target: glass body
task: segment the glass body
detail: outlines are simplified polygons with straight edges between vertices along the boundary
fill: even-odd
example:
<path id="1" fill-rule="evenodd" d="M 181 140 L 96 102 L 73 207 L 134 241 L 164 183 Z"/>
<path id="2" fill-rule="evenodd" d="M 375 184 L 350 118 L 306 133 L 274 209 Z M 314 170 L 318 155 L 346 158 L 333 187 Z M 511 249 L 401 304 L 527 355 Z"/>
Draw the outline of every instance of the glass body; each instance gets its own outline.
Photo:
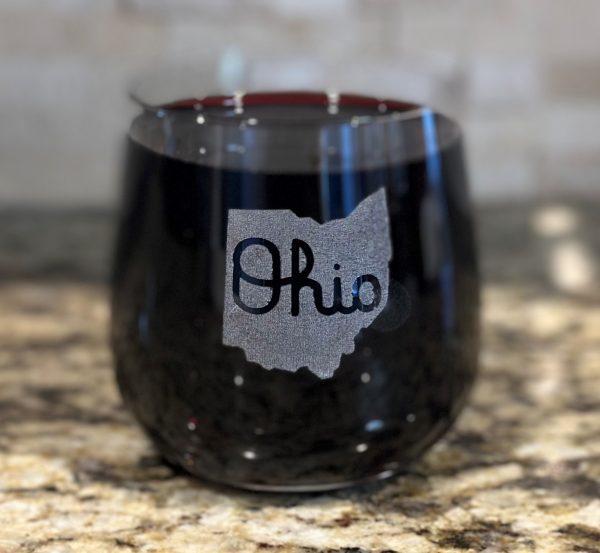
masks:
<path id="1" fill-rule="evenodd" d="M 475 376 L 477 360 L 479 292 L 471 213 L 468 201 L 460 135 L 456 123 L 423 107 L 357 96 L 279 93 L 187 100 L 145 109 L 132 123 L 128 140 L 123 205 L 113 276 L 112 339 L 117 378 L 124 399 L 167 461 L 203 478 L 245 488 L 272 490 L 321 490 L 388 476 L 406 467 L 447 430 L 463 405 Z M 368 198 L 380 199 L 378 211 L 356 227 L 328 227 L 323 223 L 344 222 Z M 234 231 L 243 234 L 246 219 L 256 226 L 236 253 L 227 239 Z M 301 242 L 285 223 L 312 226 Z M 318 275 L 321 251 L 328 251 L 329 277 Z M 366 258 L 384 260 L 375 278 L 364 264 Z M 245 246 L 255 246 L 258 261 L 248 269 Z M 263 221 L 271 239 L 256 235 Z M 255 303 L 243 296 L 261 292 Z M 226 339 L 225 324 L 237 330 Z M 333 239 L 318 233 L 333 228 Z M 359 322 L 376 306 L 373 318 Z M 300 322 L 291 335 L 286 326 Z M 337 228 L 343 235 L 337 252 Z M 290 276 L 296 270 L 296 292 Z M 345 322 L 358 321 L 352 329 Z"/>

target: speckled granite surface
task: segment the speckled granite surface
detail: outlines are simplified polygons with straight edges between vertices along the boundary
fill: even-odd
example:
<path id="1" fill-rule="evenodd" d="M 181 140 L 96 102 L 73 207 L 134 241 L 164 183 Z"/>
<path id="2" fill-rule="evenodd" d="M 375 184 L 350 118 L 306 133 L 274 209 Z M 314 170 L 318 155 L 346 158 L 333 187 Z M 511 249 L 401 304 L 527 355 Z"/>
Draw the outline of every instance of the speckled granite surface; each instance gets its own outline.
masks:
<path id="1" fill-rule="evenodd" d="M 216 488 L 174 473 L 159 462 L 148 442 L 122 407 L 114 384 L 106 342 L 107 306 L 103 278 L 111 226 L 109 218 L 100 214 L 1 214 L 0 219 L 0 552 L 53 552 L 140 551 L 149 552 L 247 551 L 282 552 L 340 551 L 455 552 L 600 552 L 600 311 L 597 262 L 599 206 L 554 205 L 532 209 L 508 206 L 480 213 L 484 277 L 484 345 L 481 360 L 481 376 L 470 403 L 454 430 L 409 473 L 384 483 L 321 495 L 261 495 Z"/>

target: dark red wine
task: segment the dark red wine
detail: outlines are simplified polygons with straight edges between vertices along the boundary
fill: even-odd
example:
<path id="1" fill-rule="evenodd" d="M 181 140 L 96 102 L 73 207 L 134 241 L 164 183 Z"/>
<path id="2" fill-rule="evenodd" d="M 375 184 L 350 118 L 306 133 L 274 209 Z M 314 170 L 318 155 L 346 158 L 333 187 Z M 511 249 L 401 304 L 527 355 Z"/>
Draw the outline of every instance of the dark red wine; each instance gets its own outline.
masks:
<path id="1" fill-rule="evenodd" d="M 364 170 L 310 171 L 279 172 L 235 170 L 176 159 L 177 153 L 158 153 L 130 138 L 128 146 L 124 209 L 116 255 L 113 288 L 113 342 L 118 382 L 126 402 L 169 461 L 199 476 L 243 487 L 273 489 L 320 489 L 390 474 L 410 463 L 448 428 L 462 406 L 475 376 L 478 339 L 478 282 L 471 216 L 467 204 L 460 142 L 453 141 L 432 156 L 422 144 L 422 157 Z M 384 189 L 393 256 L 389 262 L 389 291 L 386 306 L 376 319 L 356 336 L 354 353 L 344 354 L 332 377 L 322 379 L 305 366 L 293 372 L 249 362 L 242 348 L 223 344 L 228 210 L 289 210 L 301 218 L 311 218 L 320 223 L 346 218 L 363 200 Z M 329 304 L 319 297 L 334 297 L 335 281 L 309 281 L 297 256 L 296 288 L 310 286 L 325 313 Z M 364 301 L 355 294 L 355 302 L 344 309 L 366 310 L 377 301 L 376 294 Z M 296 253 L 311 257 L 310 244 L 295 242 Z M 239 255 L 234 283 L 245 286 Z M 295 285 L 283 276 L 277 281 L 280 289 Z M 347 260 L 335 259 L 336 272 Z M 287 275 L 290 268 L 281 266 L 280 275 Z"/>

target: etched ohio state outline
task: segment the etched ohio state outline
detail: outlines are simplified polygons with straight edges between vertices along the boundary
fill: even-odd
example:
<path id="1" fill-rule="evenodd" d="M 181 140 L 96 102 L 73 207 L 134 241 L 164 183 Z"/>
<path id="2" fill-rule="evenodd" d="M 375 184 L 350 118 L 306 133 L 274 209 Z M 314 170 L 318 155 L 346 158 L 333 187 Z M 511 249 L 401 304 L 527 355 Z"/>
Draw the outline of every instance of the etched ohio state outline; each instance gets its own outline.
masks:
<path id="1" fill-rule="evenodd" d="M 389 265 L 392 255 L 387 204 L 385 189 L 381 188 L 363 200 L 347 217 L 320 224 L 310 218 L 299 218 L 291 210 L 229 210 L 227 232 L 223 326 L 223 344 L 243 349 L 248 361 L 256 363 L 267 369 L 275 368 L 293 372 L 304 366 L 321 378 L 330 378 L 339 366 L 342 354 L 351 354 L 355 348 L 355 336 L 375 320 L 387 303 L 389 286 Z"/>

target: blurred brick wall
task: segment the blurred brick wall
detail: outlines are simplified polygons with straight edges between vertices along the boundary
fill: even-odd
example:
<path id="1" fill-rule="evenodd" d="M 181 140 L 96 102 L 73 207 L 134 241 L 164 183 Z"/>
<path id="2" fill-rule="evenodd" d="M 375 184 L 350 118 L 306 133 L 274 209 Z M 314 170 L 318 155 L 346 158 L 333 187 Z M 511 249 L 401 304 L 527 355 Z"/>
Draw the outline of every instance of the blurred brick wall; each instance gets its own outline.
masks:
<path id="1" fill-rule="evenodd" d="M 0 7 L 0 204 L 23 203 L 109 205 L 115 200 L 121 141 L 134 110 L 124 95 L 132 77 L 153 66 L 175 62 L 193 65 L 205 80 L 206 90 L 222 86 L 335 88 L 425 101 L 460 118 L 466 130 L 473 195 L 480 202 L 576 195 L 600 195 L 600 0 L 493 0 L 2 0 Z"/>

